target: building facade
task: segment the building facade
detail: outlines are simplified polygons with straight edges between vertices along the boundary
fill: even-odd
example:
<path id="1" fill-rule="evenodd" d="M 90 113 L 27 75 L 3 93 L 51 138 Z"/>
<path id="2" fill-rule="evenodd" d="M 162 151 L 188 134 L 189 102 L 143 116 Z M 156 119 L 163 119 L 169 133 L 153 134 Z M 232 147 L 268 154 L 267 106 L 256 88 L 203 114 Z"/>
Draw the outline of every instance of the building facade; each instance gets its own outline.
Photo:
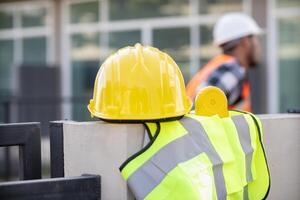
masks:
<path id="1" fill-rule="evenodd" d="M 139 42 L 145 45 L 152 45 L 169 53 L 175 60 L 181 69 L 186 82 L 211 58 L 219 53 L 219 49 L 212 45 L 212 26 L 223 13 L 234 11 L 244 12 L 253 16 L 264 29 L 265 33 L 261 38 L 263 49 L 262 62 L 259 67 L 250 73 L 250 79 L 252 79 L 254 111 L 258 113 L 272 113 L 283 112 L 292 107 L 300 107 L 300 89 L 298 89 L 300 70 L 300 0 L 294 0 L 142 0 L 71 0 L 11 1 L 7 0 L 0 2 L 0 97 L 4 102 L 12 96 L 18 96 L 18 78 L 16 74 L 19 68 L 27 64 L 48 67 L 59 66 L 61 81 L 60 87 L 61 97 L 61 119 L 86 120 L 91 119 L 86 107 L 92 95 L 94 79 L 99 67 L 106 57 L 121 47 L 132 45 Z M 6 113 L 1 106 L 0 113 Z"/>

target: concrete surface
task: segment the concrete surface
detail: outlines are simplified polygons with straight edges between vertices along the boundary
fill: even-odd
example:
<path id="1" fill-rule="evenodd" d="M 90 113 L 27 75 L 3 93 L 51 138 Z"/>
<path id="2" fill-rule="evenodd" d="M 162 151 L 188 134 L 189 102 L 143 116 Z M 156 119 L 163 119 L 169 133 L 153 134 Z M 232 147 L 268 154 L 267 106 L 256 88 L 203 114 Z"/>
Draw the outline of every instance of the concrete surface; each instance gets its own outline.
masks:
<path id="1" fill-rule="evenodd" d="M 264 115 L 260 116 L 263 123 L 264 135 L 264 141 L 267 158 L 269 165 L 271 177 L 271 188 L 270 193 L 268 199 L 273 200 L 281 200 L 285 199 L 294 200 L 299 200 L 300 198 L 300 128 L 300 115 L 284 114 L 279 115 Z"/>
<path id="2" fill-rule="evenodd" d="M 110 124 L 103 122 L 65 122 L 63 127 L 64 133 L 64 152 L 65 176 L 77 176 L 86 173 L 98 174 L 101 175 L 102 184 L 102 199 L 107 200 L 130 200 L 134 199 L 127 187 L 121 176 L 118 168 L 128 157 L 138 151 L 142 146 L 144 138 L 144 129 L 142 125 L 136 124 Z M 300 170 L 298 169 L 300 165 L 300 115 L 284 115 L 263 115 L 259 116 L 263 122 L 265 146 L 272 180 L 270 194 L 268 199 L 275 200 L 289 199 L 294 200 L 300 199 Z"/>
<path id="3" fill-rule="evenodd" d="M 119 170 L 120 165 L 129 157 L 142 148 L 144 137 L 144 127 L 140 124 L 110 124 L 103 122 L 86 122 L 80 123 L 73 122 L 69 123 L 65 123 L 63 127 L 64 135 L 64 158 L 65 176 L 74 176 L 74 174 L 80 174 L 88 173 L 101 175 L 101 199 L 106 200 L 118 200 L 133 199 L 133 196 L 127 188 L 126 182 L 121 177 Z"/>

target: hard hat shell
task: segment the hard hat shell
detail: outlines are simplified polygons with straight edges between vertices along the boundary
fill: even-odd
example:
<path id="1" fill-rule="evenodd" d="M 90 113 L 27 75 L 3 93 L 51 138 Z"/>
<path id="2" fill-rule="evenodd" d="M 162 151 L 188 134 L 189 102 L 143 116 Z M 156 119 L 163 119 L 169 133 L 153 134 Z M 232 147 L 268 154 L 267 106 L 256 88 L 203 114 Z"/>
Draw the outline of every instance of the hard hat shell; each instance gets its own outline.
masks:
<path id="1" fill-rule="evenodd" d="M 119 50 L 119 51 L 107 58 L 98 71 L 95 81 L 93 99 L 91 99 L 88 108 L 92 116 L 95 116 L 103 119 L 112 120 L 151 120 L 162 119 L 181 116 L 189 112 L 192 104 L 185 92 L 185 87 L 183 77 L 179 68 L 173 59 L 167 54 L 153 47 L 144 47 L 137 43 L 134 47 L 126 47 Z"/>
<path id="2" fill-rule="evenodd" d="M 250 35 L 257 35 L 262 33 L 263 32 L 261 28 L 260 28 L 253 18 L 243 13 L 233 12 L 235 13 L 229 13 L 222 16 L 217 22 L 214 27 L 213 32 L 214 43 L 219 46 L 227 42 L 243 37 Z"/>

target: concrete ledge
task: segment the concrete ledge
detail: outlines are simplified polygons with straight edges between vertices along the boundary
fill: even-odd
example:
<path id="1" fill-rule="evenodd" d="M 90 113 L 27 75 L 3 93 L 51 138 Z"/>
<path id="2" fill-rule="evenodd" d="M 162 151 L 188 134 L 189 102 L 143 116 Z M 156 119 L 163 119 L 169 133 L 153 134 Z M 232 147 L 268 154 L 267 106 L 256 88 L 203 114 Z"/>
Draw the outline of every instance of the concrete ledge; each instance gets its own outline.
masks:
<path id="1" fill-rule="evenodd" d="M 112 200 L 119 199 L 121 200 L 134 199 L 122 178 L 118 169 L 121 164 L 131 155 L 138 151 L 142 147 L 144 139 L 144 127 L 140 124 L 114 124 L 102 122 L 65 122 L 64 120 L 63 125 L 63 172 L 65 176 L 69 177 L 87 173 L 101 175 L 102 182 L 101 185 L 102 199 Z M 300 166 L 300 115 L 290 114 L 280 114 L 278 115 L 258 115 L 263 124 L 265 147 L 270 169 L 272 183 L 269 198 L 273 200 L 290 199 L 300 199 L 300 171 L 297 166 Z"/>
<path id="2" fill-rule="evenodd" d="M 269 199 L 275 200 L 288 199 L 300 199 L 300 172 L 299 168 L 300 164 L 300 115 L 292 114 L 282 114 L 278 115 L 263 115 L 259 116 L 262 120 L 264 132 L 264 141 L 267 158 L 269 165 L 271 177 L 271 188 L 268 200 Z"/>
<path id="3" fill-rule="evenodd" d="M 140 124 L 111 124 L 103 122 L 90 122 L 76 123 L 72 122 L 70 123 L 64 123 L 63 129 L 64 135 L 64 172 L 65 176 L 74 176 L 74 174 L 82 174 L 84 173 L 101 175 L 102 183 L 101 194 L 102 192 L 102 199 L 112 200 L 119 199 L 133 199 L 132 195 L 129 191 L 125 182 L 122 178 L 119 171 L 119 166 L 130 156 L 142 148 L 144 137 L 144 127 Z"/>

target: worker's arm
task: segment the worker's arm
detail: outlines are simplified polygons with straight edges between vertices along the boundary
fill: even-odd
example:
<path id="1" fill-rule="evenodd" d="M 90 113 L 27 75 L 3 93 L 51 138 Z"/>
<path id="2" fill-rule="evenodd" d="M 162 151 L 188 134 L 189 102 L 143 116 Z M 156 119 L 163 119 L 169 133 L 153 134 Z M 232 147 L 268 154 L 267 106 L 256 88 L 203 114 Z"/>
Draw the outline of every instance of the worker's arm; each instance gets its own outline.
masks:
<path id="1" fill-rule="evenodd" d="M 245 78 L 245 69 L 237 64 L 238 63 L 229 63 L 225 64 L 220 67 L 209 76 L 207 80 L 204 84 L 206 86 L 210 85 L 215 86 L 223 90 L 226 95 L 228 102 L 229 105 L 233 105 L 241 98 L 243 82 Z"/>

